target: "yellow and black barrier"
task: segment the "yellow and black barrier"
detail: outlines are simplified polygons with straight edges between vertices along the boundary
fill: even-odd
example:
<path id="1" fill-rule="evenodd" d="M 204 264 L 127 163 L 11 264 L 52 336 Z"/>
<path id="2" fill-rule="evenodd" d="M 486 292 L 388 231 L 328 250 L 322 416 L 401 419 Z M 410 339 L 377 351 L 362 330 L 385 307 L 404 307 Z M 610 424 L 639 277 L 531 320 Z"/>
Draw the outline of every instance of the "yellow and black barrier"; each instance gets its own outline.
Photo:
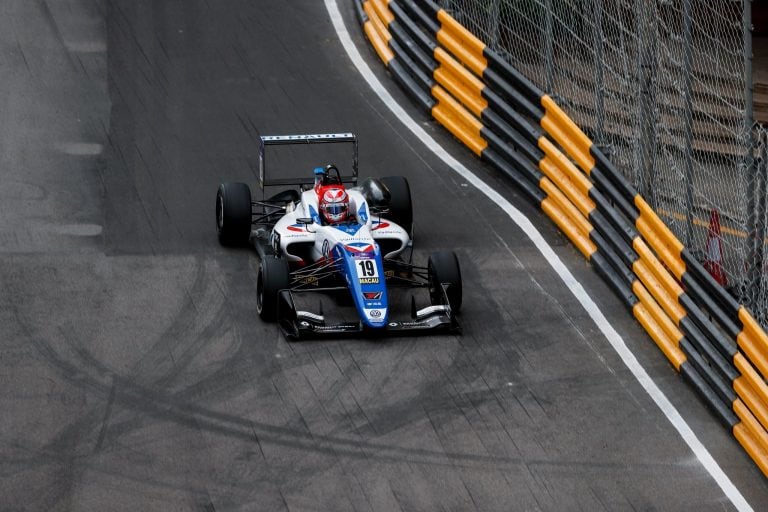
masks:
<path id="1" fill-rule="evenodd" d="M 431 0 L 356 0 L 358 15 L 372 46 L 395 78 L 418 103 L 472 151 L 511 178 L 559 227 L 610 285 L 680 374 L 692 385 L 763 471 L 768 476 L 768 353 L 768 337 L 748 311 L 717 284 L 606 157 L 554 101 Z"/>

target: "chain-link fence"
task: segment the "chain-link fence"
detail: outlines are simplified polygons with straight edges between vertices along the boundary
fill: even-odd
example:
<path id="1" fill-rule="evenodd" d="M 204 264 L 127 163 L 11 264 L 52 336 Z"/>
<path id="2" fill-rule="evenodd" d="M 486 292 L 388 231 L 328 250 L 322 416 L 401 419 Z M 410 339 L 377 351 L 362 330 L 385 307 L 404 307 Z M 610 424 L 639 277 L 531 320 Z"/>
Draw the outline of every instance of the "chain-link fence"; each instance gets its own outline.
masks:
<path id="1" fill-rule="evenodd" d="M 716 219 L 721 227 L 723 280 L 740 302 L 750 305 L 762 324 L 768 327 L 768 263 L 763 264 L 763 241 L 766 219 L 766 131 L 752 122 L 750 0 L 441 0 L 439 4 L 542 88 L 553 96 L 618 166 L 686 246 L 706 260 L 716 258 L 711 227 Z"/>

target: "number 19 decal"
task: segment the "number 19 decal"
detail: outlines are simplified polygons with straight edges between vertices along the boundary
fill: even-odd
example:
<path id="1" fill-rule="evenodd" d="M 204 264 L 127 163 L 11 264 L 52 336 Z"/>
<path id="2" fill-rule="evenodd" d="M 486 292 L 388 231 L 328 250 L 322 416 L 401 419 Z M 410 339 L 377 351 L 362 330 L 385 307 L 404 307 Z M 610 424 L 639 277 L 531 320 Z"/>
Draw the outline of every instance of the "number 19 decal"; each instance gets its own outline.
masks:
<path id="1" fill-rule="evenodd" d="M 358 278 L 378 278 L 378 274 L 377 267 L 374 259 L 366 259 L 364 260 L 359 260 L 356 266 L 357 270 Z"/>

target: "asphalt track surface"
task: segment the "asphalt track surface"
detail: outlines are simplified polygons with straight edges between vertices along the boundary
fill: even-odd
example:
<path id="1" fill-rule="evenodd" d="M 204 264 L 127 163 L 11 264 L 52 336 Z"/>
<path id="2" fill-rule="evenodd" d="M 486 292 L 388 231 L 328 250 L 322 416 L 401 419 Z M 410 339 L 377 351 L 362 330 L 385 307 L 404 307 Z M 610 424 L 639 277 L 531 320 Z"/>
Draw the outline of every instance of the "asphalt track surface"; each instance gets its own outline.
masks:
<path id="1" fill-rule="evenodd" d="M 187 0 L 2 0 L 0 10 L 0 310 L 0 510 L 732 510 L 733 506 L 626 368 L 573 297 L 527 239 L 503 213 L 408 135 L 355 71 L 335 36 L 323 4 L 317 1 Z M 462 336 L 288 343 L 255 314 L 253 253 L 219 248 L 214 233 L 213 198 L 220 180 L 256 182 L 256 135 L 352 131 L 360 135 L 362 175 L 406 174 L 415 198 L 417 261 L 435 249 L 454 248 L 460 256 L 465 285 Z M 415 109 L 394 85 L 390 91 L 441 144 L 530 217 L 629 344 L 634 353 L 755 510 L 768 508 L 768 486 L 762 474 L 673 370 L 645 334 L 563 236 L 507 182 L 473 159 L 457 142 Z M 360 34 L 350 2 L 338 2 L 360 50 L 383 82 L 393 84 Z"/>

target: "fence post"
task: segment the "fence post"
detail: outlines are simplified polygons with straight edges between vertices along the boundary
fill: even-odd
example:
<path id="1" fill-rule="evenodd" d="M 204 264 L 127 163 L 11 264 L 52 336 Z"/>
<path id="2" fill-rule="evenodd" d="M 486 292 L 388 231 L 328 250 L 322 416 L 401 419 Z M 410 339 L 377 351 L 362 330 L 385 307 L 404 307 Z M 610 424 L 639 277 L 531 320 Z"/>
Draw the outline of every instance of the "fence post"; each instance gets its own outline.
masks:
<path id="1" fill-rule="evenodd" d="M 640 81 L 640 96 L 639 101 L 640 111 L 639 120 L 640 142 L 638 149 L 640 153 L 639 164 L 638 188 L 640 192 L 649 202 L 654 207 L 658 206 L 656 199 L 656 113 L 656 105 L 653 87 L 656 81 L 657 57 L 656 18 L 649 2 L 637 1 L 635 5 L 635 19 L 638 35 L 638 77 Z"/>
<path id="2" fill-rule="evenodd" d="M 545 91 L 550 94 L 554 93 L 553 74 L 553 23 L 552 0 L 546 0 L 545 3 L 545 83 Z"/>
<path id="3" fill-rule="evenodd" d="M 596 145 L 601 146 L 604 142 L 604 122 L 605 118 L 604 101 L 605 88 L 603 67 L 606 65 L 603 58 L 603 4 L 602 0 L 594 0 L 594 31 L 594 44 L 595 86 L 596 118 L 595 140 L 594 141 Z"/>
<path id="4" fill-rule="evenodd" d="M 684 0 L 683 19 L 684 68 L 684 84 L 685 154 L 685 168 L 686 212 L 686 234 L 685 245 L 689 248 L 693 247 L 693 235 L 692 231 L 693 219 L 693 159 L 692 136 L 693 121 L 692 88 L 692 21 L 691 0 Z"/>

